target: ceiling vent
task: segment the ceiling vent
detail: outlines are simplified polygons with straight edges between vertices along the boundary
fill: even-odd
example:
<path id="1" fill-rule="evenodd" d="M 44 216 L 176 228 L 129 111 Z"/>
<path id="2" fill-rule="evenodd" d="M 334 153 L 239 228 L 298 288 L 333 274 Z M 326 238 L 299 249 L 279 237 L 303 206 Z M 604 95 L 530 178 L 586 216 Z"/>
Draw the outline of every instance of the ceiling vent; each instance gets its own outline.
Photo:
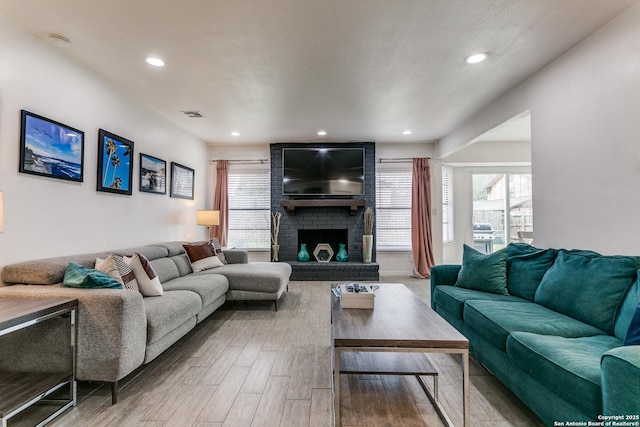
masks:
<path id="1" fill-rule="evenodd" d="M 187 111 L 180 111 L 190 118 L 203 118 L 205 117 L 204 114 L 199 111 L 189 110 Z"/>

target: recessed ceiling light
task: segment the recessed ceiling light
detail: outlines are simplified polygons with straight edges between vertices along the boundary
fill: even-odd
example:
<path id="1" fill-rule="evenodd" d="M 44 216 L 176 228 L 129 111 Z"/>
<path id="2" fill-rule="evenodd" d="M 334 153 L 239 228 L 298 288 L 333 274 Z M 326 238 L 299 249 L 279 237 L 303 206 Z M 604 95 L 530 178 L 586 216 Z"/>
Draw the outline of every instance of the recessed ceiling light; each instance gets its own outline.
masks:
<path id="1" fill-rule="evenodd" d="M 162 67 L 166 64 L 165 63 L 162 59 L 155 57 L 147 57 L 146 60 L 146 62 L 150 65 L 157 67 Z"/>
<path id="2" fill-rule="evenodd" d="M 231 131 L 230 135 L 236 137 L 240 136 L 240 133 L 236 131 L 232 132 Z"/>
<path id="3" fill-rule="evenodd" d="M 323 130 L 321 130 L 317 132 L 317 135 L 320 136 L 326 136 L 327 134 L 327 132 Z"/>
<path id="4" fill-rule="evenodd" d="M 404 135 L 411 135 L 412 133 L 412 131 L 410 130 L 406 130 L 401 133 Z"/>
<path id="5" fill-rule="evenodd" d="M 483 52 L 478 52 L 480 53 L 475 53 L 469 56 L 465 59 L 466 62 L 470 64 L 476 64 L 482 62 L 488 58 L 488 54 Z"/>

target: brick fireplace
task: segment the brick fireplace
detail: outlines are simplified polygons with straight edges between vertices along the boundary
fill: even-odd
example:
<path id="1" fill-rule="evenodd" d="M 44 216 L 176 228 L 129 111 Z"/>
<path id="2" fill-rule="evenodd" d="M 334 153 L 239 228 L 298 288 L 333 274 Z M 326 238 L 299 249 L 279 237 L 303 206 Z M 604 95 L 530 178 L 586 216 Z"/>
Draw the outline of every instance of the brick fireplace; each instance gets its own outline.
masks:
<path id="1" fill-rule="evenodd" d="M 279 261 L 291 263 L 293 272 L 290 280 L 373 280 L 378 280 L 379 276 L 374 244 L 372 264 L 363 264 L 362 252 L 363 214 L 365 207 L 375 208 L 375 143 L 369 143 L 277 143 L 270 146 L 271 178 L 271 210 L 282 212 L 279 240 Z M 282 148 L 330 148 L 332 147 L 365 148 L 365 190 L 362 196 L 336 198 L 326 197 L 298 197 L 282 196 Z M 330 262 L 317 262 L 312 254 L 318 243 L 329 243 L 334 251 L 334 256 Z M 334 259 L 340 243 L 344 243 L 349 258 L 348 262 L 338 262 Z M 302 242 L 306 244 L 310 257 L 310 262 L 297 262 L 297 256 Z M 283 202 L 296 206 L 286 208 L 282 206 Z"/>

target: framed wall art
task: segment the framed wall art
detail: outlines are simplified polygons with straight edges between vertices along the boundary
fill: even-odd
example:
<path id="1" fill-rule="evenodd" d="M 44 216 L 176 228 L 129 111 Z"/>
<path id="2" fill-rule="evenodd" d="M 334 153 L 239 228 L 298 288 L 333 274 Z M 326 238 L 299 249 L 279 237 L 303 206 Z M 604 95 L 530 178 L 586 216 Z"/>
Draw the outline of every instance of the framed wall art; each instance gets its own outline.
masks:
<path id="1" fill-rule="evenodd" d="M 166 194 L 166 161 L 160 159 L 146 154 L 140 153 L 140 191 L 143 192 L 161 194 Z"/>
<path id="2" fill-rule="evenodd" d="M 104 130 L 100 128 L 98 140 L 98 163 L 97 190 L 100 191 L 128 195 L 132 195 L 133 158 L 134 148 L 134 142 Z"/>
<path id="3" fill-rule="evenodd" d="M 19 172 L 72 181 L 83 182 L 83 174 L 84 132 L 74 128 L 21 109 L 21 128 Z"/>
<path id="4" fill-rule="evenodd" d="M 174 162 L 171 162 L 171 186 L 170 197 L 188 199 L 194 200 L 194 178 L 195 170 Z"/>

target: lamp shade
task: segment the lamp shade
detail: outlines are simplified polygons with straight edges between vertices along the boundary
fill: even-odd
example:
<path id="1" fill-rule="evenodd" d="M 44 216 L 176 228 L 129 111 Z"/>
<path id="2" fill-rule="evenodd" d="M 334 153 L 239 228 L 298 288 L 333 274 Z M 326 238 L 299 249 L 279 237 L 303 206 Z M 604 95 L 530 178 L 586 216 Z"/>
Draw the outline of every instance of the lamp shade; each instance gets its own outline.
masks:
<path id="1" fill-rule="evenodd" d="M 211 226 L 215 225 L 219 225 L 219 211 L 209 210 L 197 210 L 197 225 Z"/>

